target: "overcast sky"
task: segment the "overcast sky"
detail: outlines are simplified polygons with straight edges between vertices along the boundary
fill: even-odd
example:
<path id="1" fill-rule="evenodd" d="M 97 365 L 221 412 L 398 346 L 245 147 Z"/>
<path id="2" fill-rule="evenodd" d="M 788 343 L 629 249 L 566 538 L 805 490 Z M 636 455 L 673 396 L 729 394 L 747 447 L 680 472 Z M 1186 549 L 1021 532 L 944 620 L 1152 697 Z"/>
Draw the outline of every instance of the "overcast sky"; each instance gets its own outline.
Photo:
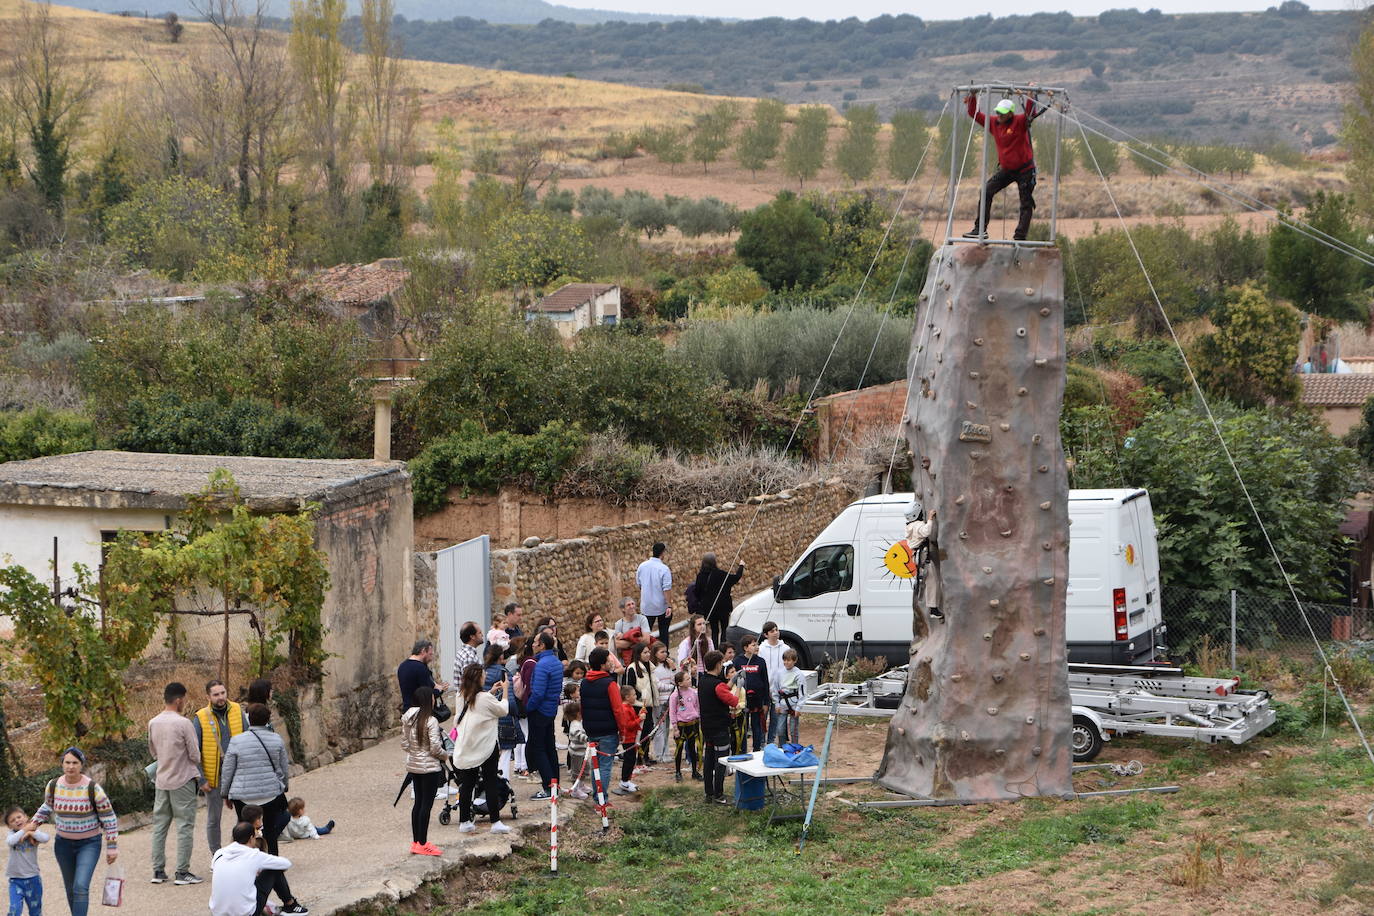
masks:
<path id="1" fill-rule="evenodd" d="M 1094 15 L 1108 9 L 1135 7 L 1142 10 L 1156 7 L 1165 12 L 1197 12 L 1262 10 L 1282 0 L 1147 0 L 1110 2 L 1106 0 L 1051 0 L 1043 5 L 1012 0 L 966 0 L 953 8 L 945 3 L 929 2 L 917 3 L 910 0 L 850 0 L 840 3 L 817 0 L 551 0 L 565 6 L 635 12 L 739 18 L 760 18 L 774 16 L 820 20 L 837 19 L 853 16 L 868 19 L 884 14 L 910 13 L 931 20 L 962 18 L 989 13 L 998 16 L 1020 13 L 1068 11 L 1077 15 Z M 1350 0 L 1304 0 L 1312 9 L 1354 9 L 1358 5 Z"/>

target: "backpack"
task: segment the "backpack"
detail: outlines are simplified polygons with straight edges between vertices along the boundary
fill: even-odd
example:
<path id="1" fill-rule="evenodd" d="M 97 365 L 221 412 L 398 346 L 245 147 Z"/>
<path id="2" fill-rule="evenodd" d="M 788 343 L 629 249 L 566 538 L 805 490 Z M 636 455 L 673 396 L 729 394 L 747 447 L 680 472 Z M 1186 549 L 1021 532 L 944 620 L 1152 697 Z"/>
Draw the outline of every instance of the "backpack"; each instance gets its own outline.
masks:
<path id="1" fill-rule="evenodd" d="M 56 778 L 47 783 L 45 791 L 45 802 L 51 811 L 54 807 L 55 789 Z M 88 784 L 88 797 L 93 813 L 98 816 L 98 811 L 96 799 L 96 782 L 92 779 Z"/>
<path id="2" fill-rule="evenodd" d="M 696 582 L 694 581 L 685 588 L 684 596 L 689 614 L 699 614 L 699 598 L 697 593 Z"/>

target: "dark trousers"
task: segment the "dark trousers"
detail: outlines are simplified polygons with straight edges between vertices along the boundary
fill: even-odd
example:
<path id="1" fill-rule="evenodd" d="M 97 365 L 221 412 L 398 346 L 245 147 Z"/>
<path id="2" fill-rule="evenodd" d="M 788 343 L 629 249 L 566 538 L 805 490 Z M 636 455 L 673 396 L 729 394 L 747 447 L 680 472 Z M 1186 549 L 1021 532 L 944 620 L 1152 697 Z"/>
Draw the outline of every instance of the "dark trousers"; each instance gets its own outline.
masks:
<path id="1" fill-rule="evenodd" d="M 628 782 L 632 781 L 633 771 L 636 764 L 638 744 L 632 743 L 622 743 L 621 747 L 622 751 L 621 778 L 621 782 Z"/>
<path id="2" fill-rule="evenodd" d="M 728 733 L 704 736 L 704 789 L 707 799 L 713 799 L 723 795 L 726 770 L 724 759 L 730 755 L 730 739 Z"/>
<path id="3" fill-rule="evenodd" d="M 493 748 L 491 755 L 476 768 L 458 770 L 459 792 L 459 806 L 460 822 L 467 823 L 474 820 L 472 805 L 475 790 L 479 777 L 481 778 L 490 820 L 493 824 L 500 819 L 500 803 L 502 790 L 499 783 L 498 768 L 500 753 L 499 748 Z"/>
<path id="4" fill-rule="evenodd" d="M 440 772 L 413 774 L 412 781 L 415 794 L 411 815 L 412 838 L 415 843 L 426 844 L 430 818 L 437 791 L 444 781 L 444 774 Z"/>
<path id="5" fill-rule="evenodd" d="M 554 718 L 545 716 L 538 712 L 531 710 L 528 715 L 528 725 L 529 735 L 526 750 L 526 760 L 529 767 L 536 770 L 539 774 L 543 790 L 549 791 L 551 779 L 557 778 L 559 770 L 554 731 Z"/>
<path id="6" fill-rule="evenodd" d="M 639 753 L 642 762 L 646 764 L 650 763 L 651 753 L 650 746 L 653 739 L 654 717 L 654 709 L 646 705 L 642 711 L 642 725 L 640 734 Z"/>
<path id="7" fill-rule="evenodd" d="M 769 707 L 765 706 L 749 707 L 746 713 L 749 719 L 749 725 L 752 741 L 752 751 L 757 752 L 762 750 L 766 741 Z"/>
<path id="8" fill-rule="evenodd" d="M 284 904 L 294 900 L 284 871 L 278 870 L 262 870 L 255 880 L 257 899 L 257 913 L 261 913 L 265 906 L 271 893 L 275 892 L 280 900 Z"/>
<path id="9" fill-rule="evenodd" d="M 669 640 L 669 634 L 670 618 L 666 613 L 661 615 L 651 616 L 646 615 L 649 625 L 650 633 L 645 635 L 652 636 L 653 630 L 657 629 L 658 633 L 658 640 L 667 645 Z"/>
<path id="10" fill-rule="evenodd" d="M 708 618 L 708 623 L 713 645 L 723 651 L 723 648 L 726 643 L 726 637 L 729 621 L 727 616 L 723 617 L 718 617 Z"/>
<path id="11" fill-rule="evenodd" d="M 262 806 L 263 814 L 263 839 L 266 847 L 265 851 L 273 855 L 278 855 L 279 837 L 289 819 L 287 808 L 288 800 L 283 794 Z M 232 801 L 238 820 L 242 821 L 242 813 L 247 804 L 241 800 L 236 799 Z"/>
<path id="12" fill-rule="evenodd" d="M 1033 194 L 1037 181 L 1036 168 L 1032 165 L 1017 171 L 1011 171 L 999 168 L 987 181 L 981 223 L 975 224 L 975 231 L 985 231 L 988 224 L 995 195 L 1013 183 L 1017 184 L 1019 195 L 1019 213 L 1017 225 L 1013 235 L 1013 239 L 1024 240 L 1027 234 L 1035 205 Z"/>

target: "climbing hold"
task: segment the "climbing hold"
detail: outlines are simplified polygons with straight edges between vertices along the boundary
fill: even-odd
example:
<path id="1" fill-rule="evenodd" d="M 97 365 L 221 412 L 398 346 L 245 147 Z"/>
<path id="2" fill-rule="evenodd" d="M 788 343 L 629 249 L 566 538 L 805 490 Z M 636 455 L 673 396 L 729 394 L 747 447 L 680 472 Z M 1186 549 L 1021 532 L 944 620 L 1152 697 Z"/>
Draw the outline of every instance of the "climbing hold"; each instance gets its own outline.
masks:
<path id="1" fill-rule="evenodd" d="M 1039 636 L 1043 636 L 1046 632 L 1044 628 L 1038 627 L 1033 630 L 1034 635 Z"/>
<path id="2" fill-rule="evenodd" d="M 1000 607 L 1000 599 L 994 598 L 989 600 L 989 606 L 995 608 Z"/>
<path id="3" fill-rule="evenodd" d="M 906 731 L 904 727 L 899 726 L 897 730 L 900 735 L 905 735 Z"/>
<path id="4" fill-rule="evenodd" d="M 974 402 L 966 401 L 966 407 L 970 410 L 976 410 L 978 405 Z"/>
<path id="5" fill-rule="evenodd" d="M 1038 444 L 1042 441 L 1042 437 L 1040 434 L 1036 434 L 1032 436 L 1032 441 L 1034 444 Z"/>
<path id="6" fill-rule="evenodd" d="M 1041 473 L 1045 473 L 1049 470 L 1047 465 L 1040 465 L 1036 470 Z"/>
<path id="7" fill-rule="evenodd" d="M 1034 360 L 1034 365 L 1038 367 L 1043 367 L 1047 364 L 1047 360 L 1043 358 L 1038 358 Z"/>
<path id="8" fill-rule="evenodd" d="M 990 294 L 987 296 L 987 300 L 989 303 L 993 303 L 997 302 L 995 294 Z"/>
<path id="9" fill-rule="evenodd" d="M 1024 396 L 1028 394 L 1028 389 L 1024 387 L 1020 387 L 1017 391 L 1018 396 Z"/>
<path id="10" fill-rule="evenodd" d="M 981 451 L 975 450 L 969 453 L 971 459 L 976 460 L 980 459 L 983 455 Z"/>
<path id="11" fill-rule="evenodd" d="M 1007 538 L 1011 536 L 1012 530 L 1008 529 L 1000 532 L 1002 537 Z"/>
<path id="12" fill-rule="evenodd" d="M 981 377 L 979 371 L 970 371 L 968 376 L 972 379 L 976 380 Z"/>
<path id="13" fill-rule="evenodd" d="M 1043 308 L 1039 311 L 1041 315 L 1046 317 L 1050 315 L 1050 308 Z"/>
<path id="14" fill-rule="evenodd" d="M 996 716 L 998 713 L 998 708 L 994 706 L 987 708 L 987 714 L 990 716 Z"/>
<path id="15" fill-rule="evenodd" d="M 957 497 L 954 501 L 956 505 L 962 505 L 965 500 L 965 496 L 961 494 Z"/>
<path id="16" fill-rule="evenodd" d="M 1006 752 L 1003 748 L 998 748 L 993 752 L 998 756 L 1004 756 Z"/>
<path id="17" fill-rule="evenodd" d="M 1051 542 L 1042 542 L 1042 548 L 1047 551 L 1051 550 L 1052 546 Z"/>
<path id="18" fill-rule="evenodd" d="M 1042 748 L 1039 746 L 1034 746 L 1032 749 L 1032 755 L 1037 757 L 1042 755 Z"/>
<path id="19" fill-rule="evenodd" d="M 950 678 L 952 682 L 960 682 L 962 679 L 962 675 L 958 674 L 953 674 Z"/>
<path id="20" fill-rule="evenodd" d="M 1055 583 L 1055 578 L 1053 577 L 1042 580 L 1042 584 L 1049 586 L 1053 586 Z"/>
<path id="21" fill-rule="evenodd" d="M 1026 716 L 1026 724 L 1034 724 L 1035 720 L 1033 716 Z"/>
<path id="22" fill-rule="evenodd" d="M 983 566 L 982 571 L 986 574 L 991 574 L 993 570 L 988 566 Z"/>
<path id="23" fill-rule="evenodd" d="M 984 641 L 991 641 L 992 635 L 989 631 L 983 634 Z"/>
<path id="24" fill-rule="evenodd" d="M 1016 331 L 1016 336 L 1020 338 L 1026 337 L 1027 333 L 1025 328 L 1018 328 Z"/>
<path id="25" fill-rule="evenodd" d="M 1029 297 L 1034 295 L 1034 289 L 1030 287 L 1026 287 L 1024 291 L 1025 295 Z"/>
<path id="26" fill-rule="evenodd" d="M 919 301 L 927 301 L 928 297 L 928 293 L 922 292 L 919 297 Z"/>
<path id="27" fill-rule="evenodd" d="M 967 731 L 961 731 L 960 736 L 961 740 L 966 742 L 972 739 L 970 735 Z"/>
<path id="28" fill-rule="evenodd" d="M 1030 655 L 1027 653 L 1020 653 L 1021 660 L 1026 661 L 1030 659 Z"/>
<path id="29" fill-rule="evenodd" d="M 978 337 L 980 338 L 974 338 L 973 342 L 975 346 L 983 346 L 984 342 L 984 338 Z"/>
<path id="30" fill-rule="evenodd" d="M 1003 422 L 999 424 L 999 428 L 1003 431 L 1010 431 L 1010 423 Z"/>
<path id="31" fill-rule="evenodd" d="M 1014 488 L 1012 484 L 1005 484 L 1004 489 L 1008 492 L 1013 492 Z"/>
<path id="32" fill-rule="evenodd" d="M 969 537 L 966 531 L 961 531 L 958 536 L 960 540 L 965 540 Z"/>
<path id="33" fill-rule="evenodd" d="M 1039 504 L 1039 509 L 1048 511 L 1051 507 L 1051 503 L 1048 501 Z"/>
<path id="34" fill-rule="evenodd" d="M 1001 683 L 1004 678 L 1004 674 L 1000 673 L 995 673 L 991 676 L 995 683 Z"/>

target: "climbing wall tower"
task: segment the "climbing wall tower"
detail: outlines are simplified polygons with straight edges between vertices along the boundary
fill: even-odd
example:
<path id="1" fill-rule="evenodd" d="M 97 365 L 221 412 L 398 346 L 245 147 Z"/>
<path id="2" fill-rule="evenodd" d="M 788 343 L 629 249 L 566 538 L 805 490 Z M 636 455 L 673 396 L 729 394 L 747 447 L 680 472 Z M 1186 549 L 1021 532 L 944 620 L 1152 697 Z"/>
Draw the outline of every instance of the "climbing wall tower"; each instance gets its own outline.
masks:
<path id="1" fill-rule="evenodd" d="M 909 363 L 910 391 L 904 429 L 915 458 L 913 486 L 935 528 L 928 588 L 916 594 L 909 678 L 901 704 L 891 723 L 878 780 L 886 788 L 913 796 L 975 802 L 1035 796 L 1071 796 L 1071 706 L 1066 667 L 1065 610 L 1068 549 L 1068 482 L 1058 429 L 1065 377 L 1062 261 L 1058 248 L 947 243 L 932 256 Z M 925 601 L 938 605 L 943 618 L 931 617 Z"/>

